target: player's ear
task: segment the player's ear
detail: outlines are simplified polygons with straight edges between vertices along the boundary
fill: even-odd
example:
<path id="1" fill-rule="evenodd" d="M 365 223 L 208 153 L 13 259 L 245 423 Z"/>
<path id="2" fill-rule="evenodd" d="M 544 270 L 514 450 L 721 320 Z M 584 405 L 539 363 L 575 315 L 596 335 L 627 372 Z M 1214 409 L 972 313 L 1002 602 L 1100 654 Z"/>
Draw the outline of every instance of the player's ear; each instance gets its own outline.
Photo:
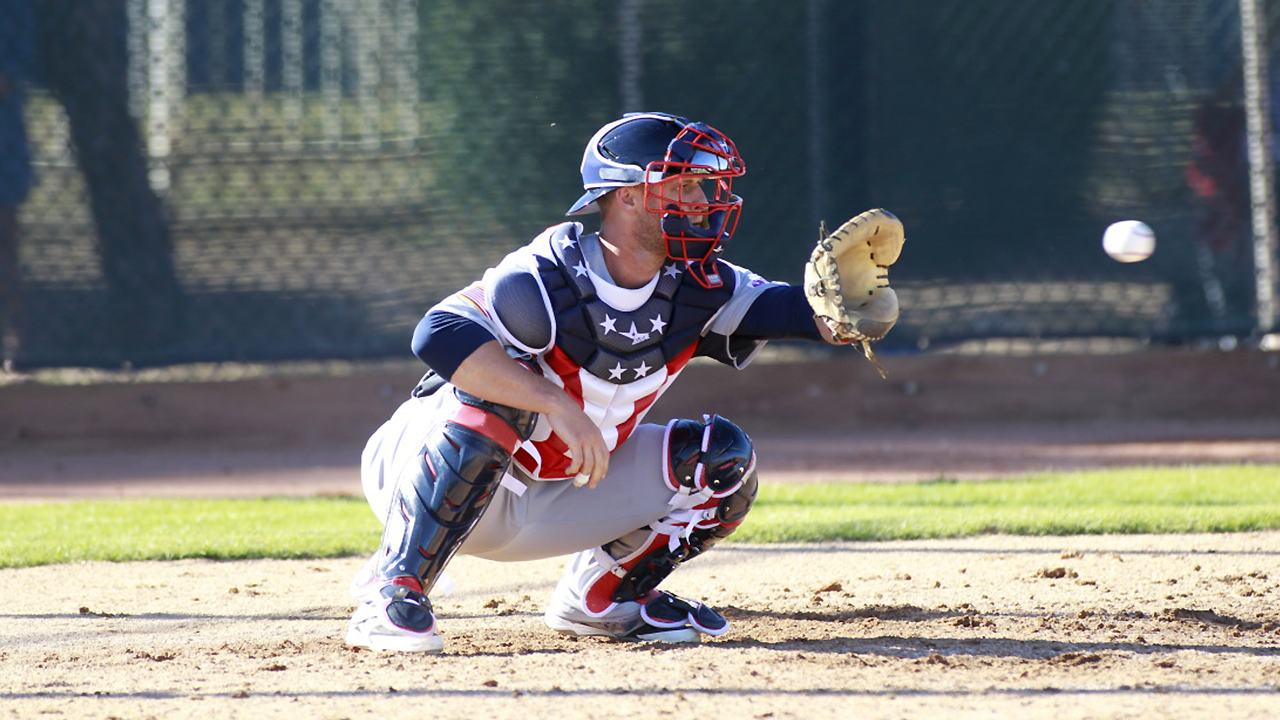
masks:
<path id="1" fill-rule="evenodd" d="M 643 186 L 627 186 L 616 189 L 611 195 L 614 196 L 614 202 L 631 209 L 636 208 L 643 200 Z"/>

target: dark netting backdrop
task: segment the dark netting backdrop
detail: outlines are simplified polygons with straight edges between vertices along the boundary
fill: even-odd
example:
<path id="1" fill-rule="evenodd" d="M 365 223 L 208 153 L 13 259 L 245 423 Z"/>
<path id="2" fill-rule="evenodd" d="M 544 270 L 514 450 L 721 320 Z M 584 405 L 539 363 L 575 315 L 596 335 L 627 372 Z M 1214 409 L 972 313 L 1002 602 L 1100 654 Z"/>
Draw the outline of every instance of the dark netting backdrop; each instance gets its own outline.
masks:
<path id="1" fill-rule="evenodd" d="M 16 205 L 19 276 L 5 275 L 0 300 L 6 341 L 29 367 L 407 357 L 412 329 L 425 310 L 554 222 L 581 192 L 577 168 L 583 145 L 597 127 L 627 110 L 664 110 L 704 120 L 733 136 L 747 163 L 742 223 L 724 256 L 772 278 L 797 282 L 821 220 L 833 225 L 870 207 L 885 207 L 904 219 L 909 243 L 891 274 L 905 310 L 884 352 L 1001 351 L 1048 342 L 1185 343 L 1208 337 L 1255 337 L 1270 326 L 1259 316 L 1248 174 L 1240 10 L 1236 0 L 556 0 L 0 0 L 0 67 L 15 89 L 2 102 L 22 104 L 30 163 L 6 140 L 0 158 L 0 201 Z M 1159 236 L 1158 252 L 1147 262 L 1122 265 L 1103 254 L 1100 239 L 1107 224 L 1130 217 L 1148 222 Z M 1267 29 L 1280 31 L 1280 0 L 1264 5 Z"/>

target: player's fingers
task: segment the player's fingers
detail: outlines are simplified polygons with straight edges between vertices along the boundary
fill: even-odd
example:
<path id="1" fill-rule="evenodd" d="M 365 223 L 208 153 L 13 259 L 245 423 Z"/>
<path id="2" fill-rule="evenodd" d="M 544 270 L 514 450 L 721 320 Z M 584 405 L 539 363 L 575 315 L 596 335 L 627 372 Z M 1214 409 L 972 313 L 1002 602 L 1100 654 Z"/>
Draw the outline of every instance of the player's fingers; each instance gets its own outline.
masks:
<path id="1" fill-rule="evenodd" d="M 596 487 L 605 476 L 607 474 L 610 456 L 607 448 L 603 442 L 602 438 L 595 448 L 588 486 L 592 488 Z"/>
<path id="2" fill-rule="evenodd" d="M 576 448 L 571 447 L 567 451 L 567 455 L 572 459 L 567 469 L 568 475 L 578 475 L 583 465 L 583 458 L 585 454 L 584 450 L 580 447 Z"/>
<path id="3" fill-rule="evenodd" d="M 600 454 L 592 466 L 587 484 L 589 488 L 595 488 L 604 477 L 607 471 L 608 461 L 608 454 L 606 452 Z"/>
<path id="4" fill-rule="evenodd" d="M 582 461 L 579 467 L 569 472 L 575 474 L 574 481 L 575 485 L 579 486 L 588 485 L 591 483 L 595 461 L 594 453 L 590 445 L 584 445 L 582 452 Z"/>

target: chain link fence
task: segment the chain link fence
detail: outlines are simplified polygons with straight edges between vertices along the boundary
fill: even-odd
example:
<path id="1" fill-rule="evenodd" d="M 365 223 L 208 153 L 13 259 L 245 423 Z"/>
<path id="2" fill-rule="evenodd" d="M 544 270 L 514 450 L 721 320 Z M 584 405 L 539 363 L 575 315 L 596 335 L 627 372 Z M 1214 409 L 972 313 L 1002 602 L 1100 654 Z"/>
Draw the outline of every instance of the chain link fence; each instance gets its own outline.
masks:
<path id="1" fill-rule="evenodd" d="M 1258 278 L 1249 188 L 1238 0 L 815 0 L 781 3 L 764 0 L 558 0 L 550 3 L 498 0 L 0 0 L 0 203 L 15 221 L 0 241 L 0 305 L 7 354 L 32 367 L 310 359 L 357 360 L 407 356 L 411 330 L 426 309 L 555 221 L 580 193 L 577 168 L 583 144 L 598 126 L 627 110 L 661 109 L 705 120 L 734 137 L 750 170 L 736 187 L 746 200 L 744 217 L 725 257 L 776 279 L 797 282 L 821 220 L 834 224 L 869 207 L 885 206 L 905 220 L 909 245 L 891 274 L 905 306 L 900 324 L 883 345 L 887 352 L 971 348 L 991 353 L 1071 341 L 1127 346 L 1225 336 L 1255 338 L 1272 327 L 1257 311 Z M 1124 266 L 1105 257 L 1099 239 L 1109 222 L 1140 218 L 1157 230 L 1159 249 L 1149 261 Z M 1263 4 L 1268 30 L 1280 30 L 1280 2 Z"/>

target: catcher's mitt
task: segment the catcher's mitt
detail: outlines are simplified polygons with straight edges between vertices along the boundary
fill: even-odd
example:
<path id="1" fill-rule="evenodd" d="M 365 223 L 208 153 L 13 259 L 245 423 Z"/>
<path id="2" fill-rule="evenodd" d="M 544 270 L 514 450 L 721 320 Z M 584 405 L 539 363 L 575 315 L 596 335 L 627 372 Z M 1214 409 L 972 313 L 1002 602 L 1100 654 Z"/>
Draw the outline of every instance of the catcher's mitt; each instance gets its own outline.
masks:
<path id="1" fill-rule="evenodd" d="M 868 358 L 879 367 L 868 343 L 883 338 L 895 324 L 899 314 L 899 303 L 895 292 L 889 285 L 887 267 L 897 261 L 905 240 L 902 223 L 892 214 L 882 209 L 873 209 L 856 216 L 828 236 L 824 223 L 820 228 L 820 238 L 805 268 L 804 290 L 816 316 L 829 327 L 835 340 L 845 343 L 861 342 Z"/>

